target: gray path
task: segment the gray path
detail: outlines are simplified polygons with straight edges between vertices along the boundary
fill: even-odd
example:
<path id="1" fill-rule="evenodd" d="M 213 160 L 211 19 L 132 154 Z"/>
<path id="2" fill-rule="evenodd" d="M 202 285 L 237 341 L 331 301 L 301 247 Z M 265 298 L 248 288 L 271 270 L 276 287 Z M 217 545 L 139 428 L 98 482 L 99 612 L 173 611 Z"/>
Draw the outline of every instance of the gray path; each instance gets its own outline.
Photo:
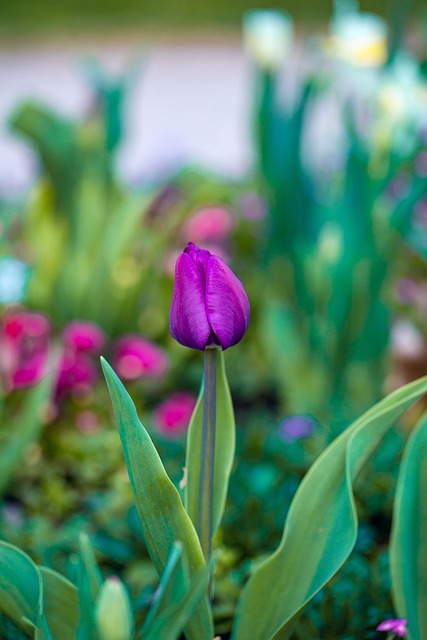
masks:
<path id="1" fill-rule="evenodd" d="M 198 162 L 220 173 L 239 175 L 250 164 L 249 109 L 251 85 L 250 69 L 237 38 L 218 42 L 212 39 L 200 42 L 168 41 L 143 47 L 135 38 L 119 42 L 104 42 L 94 45 L 87 40 L 57 44 L 50 43 L 0 48 L 0 190 L 4 192 L 19 191 L 31 183 L 35 170 L 35 163 L 26 145 L 7 131 L 7 117 L 19 100 L 30 97 L 42 100 L 69 116 L 76 117 L 85 112 L 89 103 L 89 93 L 78 64 L 85 54 L 96 55 L 111 73 L 117 72 L 129 61 L 139 56 L 143 59 L 142 69 L 128 103 L 127 126 L 127 139 L 120 157 L 120 172 L 130 181 L 142 175 L 149 176 L 159 169 L 183 160 Z"/>

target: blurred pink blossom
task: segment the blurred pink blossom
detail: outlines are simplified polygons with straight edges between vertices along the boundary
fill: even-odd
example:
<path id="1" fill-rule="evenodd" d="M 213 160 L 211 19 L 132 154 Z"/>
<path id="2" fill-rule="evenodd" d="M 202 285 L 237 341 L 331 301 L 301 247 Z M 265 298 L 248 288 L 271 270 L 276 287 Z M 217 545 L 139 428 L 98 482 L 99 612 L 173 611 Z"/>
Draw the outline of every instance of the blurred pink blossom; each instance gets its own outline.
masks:
<path id="1" fill-rule="evenodd" d="M 226 240 L 229 234 L 233 230 L 234 222 L 231 213 L 228 209 L 218 206 L 212 206 L 199 209 L 186 220 L 183 225 L 182 232 L 183 240 L 187 242 L 190 241 L 196 244 L 202 244 L 208 242 L 213 244 Z"/>
<path id="2" fill-rule="evenodd" d="M 99 354 L 105 343 L 105 334 L 99 326 L 93 323 L 85 321 L 74 321 L 67 324 L 63 332 L 63 340 L 65 347 L 94 354 Z"/>
<path id="3" fill-rule="evenodd" d="M 56 395 L 57 399 L 62 397 L 70 393 L 80 396 L 88 395 L 93 389 L 98 379 L 98 372 L 94 363 L 88 355 L 82 352 L 66 348 L 61 359 L 56 389 Z"/>
<path id="4" fill-rule="evenodd" d="M 7 391 L 23 388 L 37 383 L 45 373 L 48 354 L 50 334 L 50 325 L 48 319 L 41 314 L 17 309 L 7 312 L 3 317 L 0 328 L 0 370 L 4 386 Z"/>
<path id="5" fill-rule="evenodd" d="M 158 406 L 154 412 L 153 417 L 157 428 L 163 435 L 170 436 L 178 436 L 184 433 L 187 428 L 197 401 L 196 395 L 186 392 L 175 392 L 166 400 Z"/>
<path id="6" fill-rule="evenodd" d="M 168 357 L 162 348 L 138 334 L 130 334 L 119 339 L 115 344 L 113 365 L 117 373 L 122 379 L 131 381 L 141 378 L 158 378 L 163 376 L 166 372 L 168 368 Z"/>
<path id="7" fill-rule="evenodd" d="M 407 624 L 407 620 L 402 618 L 396 619 L 389 619 L 384 621 L 378 625 L 376 629 L 379 631 L 389 631 L 399 637 L 402 637 L 408 633 Z"/>

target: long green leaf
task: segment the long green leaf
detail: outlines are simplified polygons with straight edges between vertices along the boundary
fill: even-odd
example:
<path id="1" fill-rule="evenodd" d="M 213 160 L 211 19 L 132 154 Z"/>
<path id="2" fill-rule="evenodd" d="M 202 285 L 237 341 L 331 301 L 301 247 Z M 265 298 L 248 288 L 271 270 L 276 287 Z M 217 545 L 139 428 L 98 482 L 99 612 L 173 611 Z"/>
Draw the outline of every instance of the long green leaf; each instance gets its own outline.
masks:
<path id="1" fill-rule="evenodd" d="M 235 445 L 235 423 L 233 406 L 225 369 L 224 354 L 219 351 L 216 379 L 216 392 L 217 396 L 216 411 L 215 463 L 214 474 L 213 511 L 213 533 L 217 530 L 221 521 L 225 505 L 228 489 L 228 484 L 234 457 Z M 186 459 L 187 479 L 185 498 L 186 509 L 194 524 L 197 520 L 199 480 L 203 406 L 203 389 L 202 389 L 190 423 L 188 434 Z"/>
<path id="2" fill-rule="evenodd" d="M 177 490 L 169 478 L 158 454 L 147 432 L 139 420 L 133 402 L 120 380 L 106 361 L 102 358 L 102 365 L 110 394 L 119 431 L 126 463 L 136 506 L 148 551 L 160 576 L 166 566 L 169 555 L 176 541 L 181 541 L 188 560 L 190 582 L 196 574 L 206 566 L 198 537 L 190 518 L 184 508 Z M 185 631 L 188 640 L 211 640 L 213 636 L 212 618 L 206 595 L 200 599 L 191 618 L 186 626 Z"/>
<path id="3" fill-rule="evenodd" d="M 156 591 L 154 599 L 144 623 L 140 637 L 145 639 L 157 616 L 161 616 L 166 607 L 172 603 L 178 602 L 185 594 L 188 589 L 188 572 L 183 559 L 183 548 L 181 542 L 176 542 L 170 554 L 164 571 L 160 579 L 160 583 Z"/>
<path id="4" fill-rule="evenodd" d="M 393 597 L 398 615 L 407 619 L 411 640 L 424 640 L 427 636 L 427 458 L 427 415 L 424 415 L 411 437 L 406 447 L 400 470 L 394 508 L 390 555 Z"/>
<path id="5" fill-rule="evenodd" d="M 237 640 L 253 640 L 286 639 L 290 637 L 295 622 L 301 614 L 304 607 L 341 567 L 353 549 L 357 533 L 357 517 L 352 489 L 352 484 L 358 472 L 373 452 L 390 426 L 417 400 L 427 391 L 427 376 L 396 391 L 369 410 L 337 438 L 323 453 L 313 465 L 300 485 L 290 508 L 282 540 L 278 548 L 254 573 L 243 591 L 237 614 L 233 638 Z"/>
<path id="6" fill-rule="evenodd" d="M 182 630 L 191 616 L 197 603 L 208 588 L 209 572 L 206 567 L 194 575 L 190 585 L 179 601 L 169 605 L 161 615 L 157 616 L 152 626 L 147 634 L 143 636 L 144 640 L 176 640 L 180 637 Z"/>
<path id="7" fill-rule="evenodd" d="M 60 574 L 46 567 L 39 567 L 43 583 L 44 605 L 44 612 L 53 636 L 57 640 L 75 640 L 79 617 L 79 605 L 77 588 L 70 582 Z"/>
<path id="8" fill-rule="evenodd" d="M 6 443 L 3 445 L 0 456 L 0 494 L 3 493 L 12 479 L 14 474 L 21 463 L 26 450 L 30 444 L 36 441 L 42 428 L 44 411 L 50 395 L 51 387 L 51 381 L 50 377 L 46 377 L 37 386 L 26 392 L 23 408 L 16 418 L 13 425 L 2 425 L 2 428 L 9 428 L 9 434 Z"/>
<path id="9" fill-rule="evenodd" d="M 80 536 L 80 554 L 77 567 L 77 580 L 79 600 L 80 616 L 80 620 L 76 636 L 76 640 L 98 640 L 98 636 L 96 628 L 95 611 L 95 605 L 103 582 L 101 573 L 96 562 L 95 555 L 89 537 L 84 532 Z"/>

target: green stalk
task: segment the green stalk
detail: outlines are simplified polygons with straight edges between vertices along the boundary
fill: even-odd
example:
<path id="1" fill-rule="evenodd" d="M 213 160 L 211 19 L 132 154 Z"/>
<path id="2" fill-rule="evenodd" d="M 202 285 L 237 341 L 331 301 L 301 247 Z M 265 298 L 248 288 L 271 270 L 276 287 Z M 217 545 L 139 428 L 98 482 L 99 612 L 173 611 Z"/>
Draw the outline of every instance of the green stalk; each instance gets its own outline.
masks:
<path id="1" fill-rule="evenodd" d="M 200 539 L 201 547 L 207 563 L 210 559 L 212 550 L 212 537 L 213 527 L 212 523 L 213 505 L 214 467 L 216 424 L 216 369 L 217 347 L 206 347 L 204 354 L 204 385 L 201 446 L 199 484 L 197 530 Z"/>

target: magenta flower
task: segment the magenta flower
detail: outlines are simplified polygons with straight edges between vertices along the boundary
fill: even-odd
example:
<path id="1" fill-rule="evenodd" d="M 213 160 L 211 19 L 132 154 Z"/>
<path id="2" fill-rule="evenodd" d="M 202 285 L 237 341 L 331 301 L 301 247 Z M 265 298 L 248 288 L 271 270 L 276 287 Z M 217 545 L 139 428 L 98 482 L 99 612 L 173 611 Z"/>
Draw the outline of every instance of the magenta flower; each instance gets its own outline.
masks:
<path id="1" fill-rule="evenodd" d="M 0 369 L 5 389 L 11 391 L 29 386 L 37 383 L 45 373 L 48 355 L 50 332 L 50 324 L 46 317 L 38 313 L 32 313 L 21 310 L 12 310 L 3 317 L 0 329 Z"/>
<path id="2" fill-rule="evenodd" d="M 75 321 L 68 324 L 63 331 L 63 341 L 66 347 L 74 350 L 86 352 L 94 354 L 99 354 L 105 343 L 105 335 L 101 328 L 94 323 L 83 321 Z"/>
<path id="3" fill-rule="evenodd" d="M 156 426 L 160 432 L 167 436 L 171 436 L 180 435 L 186 431 L 192 415 L 197 399 L 193 394 L 185 392 L 177 392 L 172 394 L 169 398 L 159 405 L 154 412 L 153 416 Z"/>
<path id="4" fill-rule="evenodd" d="M 248 327 L 250 312 L 249 302 L 242 284 L 226 264 L 218 257 L 190 243 L 177 259 L 175 270 L 175 280 L 170 313 L 170 334 L 182 345 L 203 351 L 208 346 L 220 346 L 224 350 L 239 342 L 243 337 Z"/>
<path id="5" fill-rule="evenodd" d="M 408 633 L 407 624 L 407 620 L 402 618 L 396 619 L 389 619 L 384 621 L 378 625 L 376 629 L 379 631 L 384 631 L 391 632 L 397 636 L 402 637 Z"/>
<path id="6" fill-rule="evenodd" d="M 158 378 L 163 376 L 166 372 L 168 368 L 168 358 L 162 348 L 152 342 L 141 336 L 136 334 L 131 334 L 123 337 L 116 342 L 114 352 L 114 366 L 119 376 L 123 379 L 131 381 L 141 378 Z"/>
<path id="7" fill-rule="evenodd" d="M 65 348 L 60 365 L 56 388 L 56 397 L 59 398 L 71 393 L 78 396 L 84 396 L 89 394 L 95 386 L 98 379 L 98 372 L 94 363 L 88 355 L 83 352 Z"/>

